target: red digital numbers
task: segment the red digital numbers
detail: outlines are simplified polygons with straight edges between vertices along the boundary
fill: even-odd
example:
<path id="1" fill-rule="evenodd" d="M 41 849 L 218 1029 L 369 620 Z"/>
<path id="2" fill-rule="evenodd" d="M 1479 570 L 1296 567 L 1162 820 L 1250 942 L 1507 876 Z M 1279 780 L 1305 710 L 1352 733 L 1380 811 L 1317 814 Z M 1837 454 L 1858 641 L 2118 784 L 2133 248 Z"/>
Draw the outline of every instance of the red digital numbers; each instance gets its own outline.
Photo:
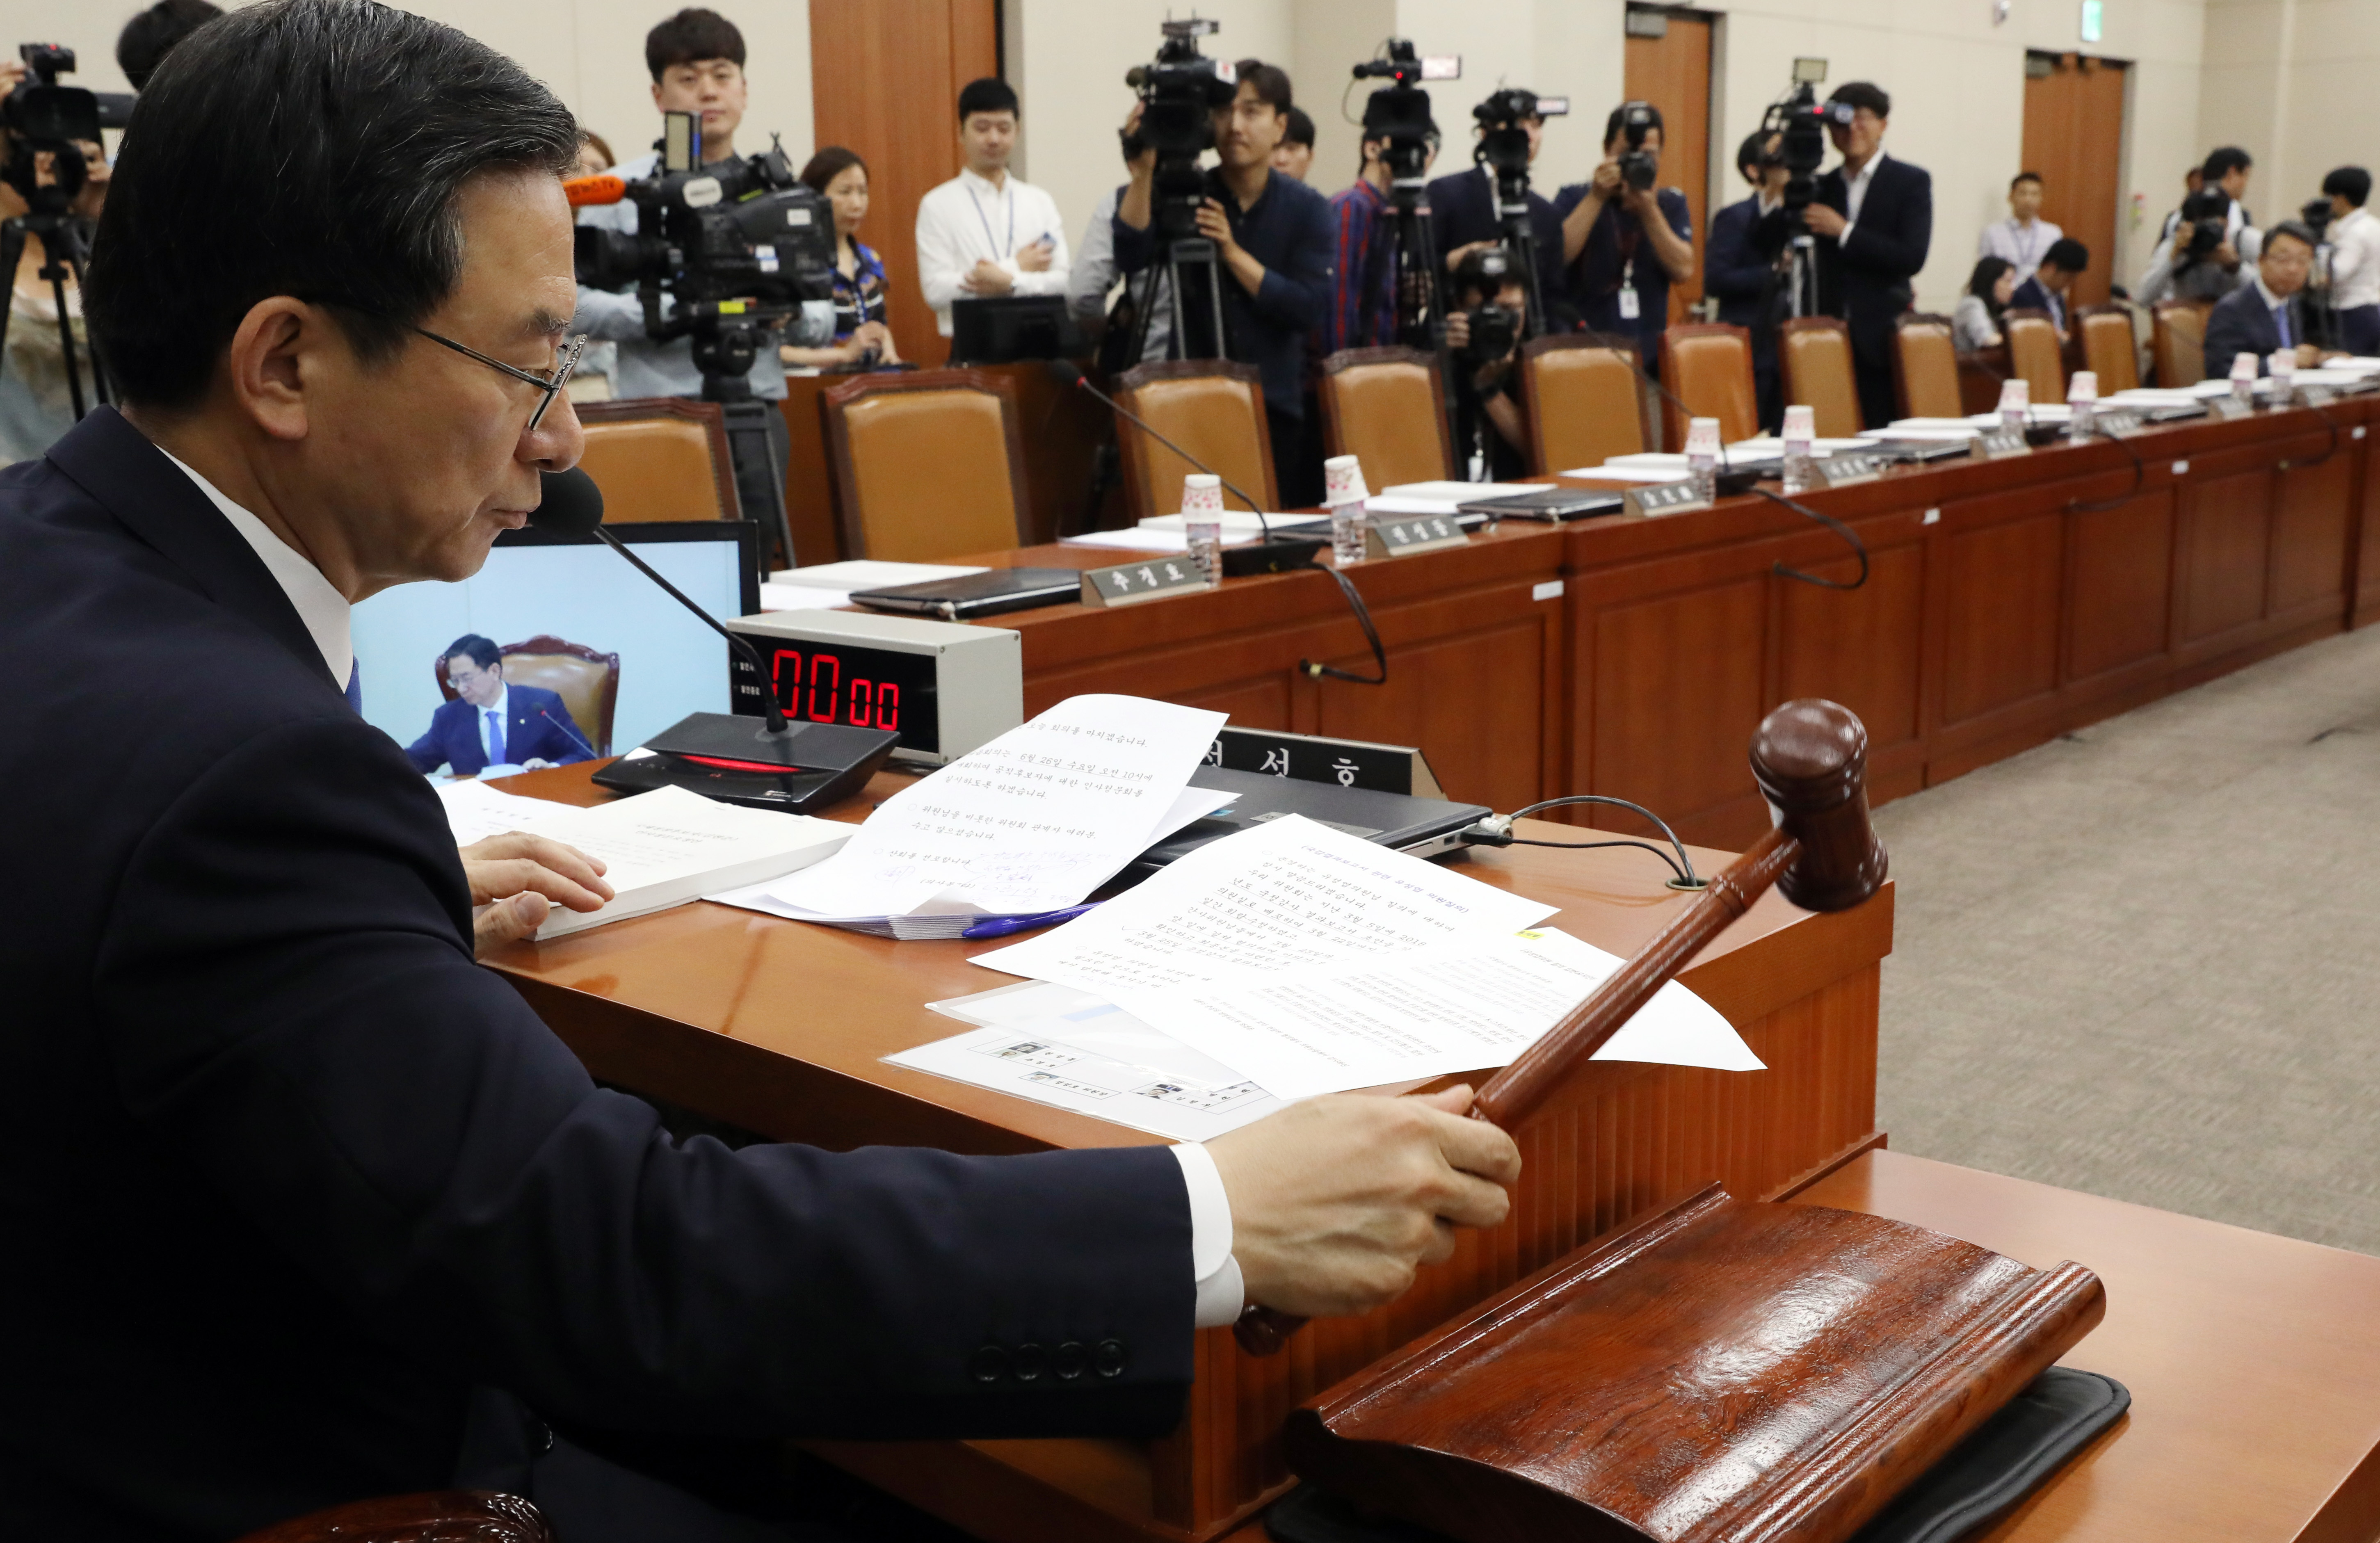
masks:
<path id="1" fill-rule="evenodd" d="M 822 652 L 810 655 L 808 675 L 805 682 L 802 653 L 780 649 L 771 659 L 771 686 L 782 710 L 790 716 L 813 722 L 899 731 L 901 688 L 896 683 L 855 677 L 846 684 L 841 679 L 842 660 L 836 655 Z"/>

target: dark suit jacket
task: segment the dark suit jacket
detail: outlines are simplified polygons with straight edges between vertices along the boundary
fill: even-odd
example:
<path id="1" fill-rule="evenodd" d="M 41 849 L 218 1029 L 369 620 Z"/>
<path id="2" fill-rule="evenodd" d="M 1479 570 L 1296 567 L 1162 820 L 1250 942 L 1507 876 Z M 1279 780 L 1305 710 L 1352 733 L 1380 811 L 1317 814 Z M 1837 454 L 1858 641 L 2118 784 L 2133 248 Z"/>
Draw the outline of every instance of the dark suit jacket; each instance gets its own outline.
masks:
<path id="1" fill-rule="evenodd" d="M 1879 317 L 1888 334 L 1891 318 L 1908 308 L 1912 298 L 1912 279 L 1925 265 L 1930 245 L 1932 213 L 1930 174 L 1887 153 L 1872 177 L 1858 218 L 1845 241 L 1821 239 L 1817 242 L 1822 286 L 1830 313 L 1844 316 L 1857 335 L 1864 321 L 1873 325 Z M 1848 213 L 1848 187 L 1840 166 L 1818 178 L 1815 200 L 1841 213 Z"/>
<path id="2" fill-rule="evenodd" d="M 544 688 L 507 684 L 504 748 L 507 763 L 518 765 L 535 758 L 565 765 L 592 759 L 580 743 L 584 736 L 558 694 Z M 456 775 L 474 775 L 488 764 L 480 732 L 481 711 L 459 698 L 441 704 L 425 734 L 406 750 L 416 770 L 427 773 L 447 764 Z"/>
<path id="3" fill-rule="evenodd" d="M 2260 286 L 2252 280 L 2218 301 L 2206 317 L 2203 354 L 2207 378 L 2228 378 L 2234 357 L 2242 351 L 2255 354 L 2259 376 L 2269 372 L 2269 355 L 2283 346 L 2279 333 Z M 2287 301 L 2293 341 L 2308 342 L 2302 292 Z"/>
<path id="4" fill-rule="evenodd" d="M 1502 232 L 1496 206 L 1493 181 L 1485 171 L 1475 165 L 1469 170 L 1432 180 L 1427 188 L 1436 242 L 1441 264 L 1448 254 L 1463 245 L 1500 239 Z M 1530 225 L 1536 239 L 1537 273 L 1547 306 L 1573 304 L 1564 271 L 1560 218 L 1548 200 L 1532 189 L 1528 197 Z"/>
<path id="5" fill-rule="evenodd" d="M 1158 1433 L 1175 1424 L 1193 1364 L 1189 1207 L 1176 1160 L 1158 1146 L 992 1158 L 672 1139 L 647 1103 L 600 1088 L 504 980 L 473 964 L 468 887 L 438 801 L 397 745 L 352 712 L 282 590 L 200 491 L 121 417 L 103 407 L 37 460 L 0 471 L 0 672 L 12 682 L 0 763 L 0 1234 L 8 1241 L 0 1280 L 0 1537 L 221 1540 L 334 1501 L 441 1487 L 455 1471 L 468 1407 L 501 1388 L 552 1421 L 621 1430 L 882 1438 Z M 1019 1345 L 1069 1349 L 1074 1376 L 1017 1377 Z"/>
<path id="6" fill-rule="evenodd" d="M 2063 297 L 2051 291 L 2034 276 L 2028 276 L 2012 293 L 2010 302 L 2010 309 L 2036 309 L 2047 312 L 2061 332 L 2068 330 L 2070 324 Z"/>
<path id="7" fill-rule="evenodd" d="M 1757 194 L 1723 208 L 1711 218 L 1705 257 L 1705 290 L 1718 299 L 1718 319 L 1724 323 L 1759 329 L 1768 319 L 1767 305 L 1775 290 L 1775 251 L 1763 252 L 1755 238 L 1760 222 Z"/>

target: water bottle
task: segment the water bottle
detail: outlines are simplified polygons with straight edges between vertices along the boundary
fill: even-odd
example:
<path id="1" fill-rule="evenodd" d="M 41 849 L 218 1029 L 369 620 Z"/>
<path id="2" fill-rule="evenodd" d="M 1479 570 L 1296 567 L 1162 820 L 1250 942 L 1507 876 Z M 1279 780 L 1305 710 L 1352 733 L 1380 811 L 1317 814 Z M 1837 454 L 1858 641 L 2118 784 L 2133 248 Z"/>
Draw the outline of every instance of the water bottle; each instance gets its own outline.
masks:
<path id="1" fill-rule="evenodd" d="M 1815 414 L 1812 406 L 1795 405 L 1785 407 L 1782 431 L 1782 480 L 1784 492 L 1790 496 L 1811 491 L 1819 485 L 1815 465 Z"/>
<path id="2" fill-rule="evenodd" d="M 2097 392 L 2095 371 L 2083 370 L 2075 371 L 2070 380 L 2068 395 L 2070 413 L 2070 439 L 2079 442 L 2092 438 Z"/>
<path id="3" fill-rule="evenodd" d="M 1343 566 L 1361 561 L 1366 556 L 1368 491 L 1356 456 L 1350 455 L 1329 457 L 1324 464 L 1326 484 L 1324 504 L 1330 513 L 1334 565 Z"/>
<path id="4" fill-rule="evenodd" d="M 2001 426 L 2005 430 L 2023 431 L 2030 407 L 2028 383 L 2021 378 L 2003 381 L 1998 409 Z"/>
<path id="5" fill-rule="evenodd" d="M 2295 349 L 2284 346 L 2270 355 L 2268 364 L 2271 380 L 2271 402 L 2277 407 L 2290 405 L 2296 362 Z"/>
<path id="6" fill-rule="evenodd" d="M 2230 368 L 2229 377 L 2232 400 L 2252 408 L 2255 400 L 2256 383 L 2260 373 L 2258 358 L 2253 353 L 2242 351 L 2236 354 Z"/>
<path id="7" fill-rule="evenodd" d="M 1719 421 L 1715 418 L 1695 418 L 1691 419 L 1685 447 L 1690 482 L 1696 499 L 1710 500 L 1716 497 L 1716 476 L 1721 454 Z"/>
<path id="8" fill-rule="evenodd" d="M 1188 555 L 1199 569 L 1208 588 L 1220 588 L 1222 578 L 1222 539 L 1221 529 L 1222 497 L 1219 477 L 1211 473 L 1186 474 L 1181 505 Z"/>

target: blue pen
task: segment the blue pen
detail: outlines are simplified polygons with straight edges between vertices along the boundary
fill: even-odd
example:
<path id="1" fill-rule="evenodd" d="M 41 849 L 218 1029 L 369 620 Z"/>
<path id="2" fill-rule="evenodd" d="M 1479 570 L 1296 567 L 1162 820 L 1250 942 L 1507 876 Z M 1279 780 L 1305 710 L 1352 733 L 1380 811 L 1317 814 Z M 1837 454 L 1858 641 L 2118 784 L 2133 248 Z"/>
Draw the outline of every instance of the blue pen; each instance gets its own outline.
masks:
<path id="1" fill-rule="evenodd" d="M 978 940 L 1002 937 L 1020 931 L 1067 921 L 1097 907 L 1098 901 L 1041 914 L 990 917 L 968 927 L 959 935 L 964 939 Z"/>

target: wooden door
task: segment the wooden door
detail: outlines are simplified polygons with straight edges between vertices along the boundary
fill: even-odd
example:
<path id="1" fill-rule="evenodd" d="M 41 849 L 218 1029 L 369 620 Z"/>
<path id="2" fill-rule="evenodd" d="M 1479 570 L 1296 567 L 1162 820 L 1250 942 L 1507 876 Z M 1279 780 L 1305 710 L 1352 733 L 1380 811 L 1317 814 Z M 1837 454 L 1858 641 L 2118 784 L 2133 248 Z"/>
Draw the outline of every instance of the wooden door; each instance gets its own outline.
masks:
<path id="1" fill-rule="evenodd" d="M 2028 55 L 2022 142 L 2023 167 L 2039 173 L 2046 181 L 2042 216 L 2089 249 L 2090 265 L 2075 285 L 2075 304 L 2102 303 L 2109 298 L 2115 256 L 2119 179 L 2119 164 L 2124 130 L 2125 63 L 2080 55 Z"/>
<path id="2" fill-rule="evenodd" d="M 1628 99 L 1647 101 L 1659 109 L 1664 122 L 1659 186 L 1681 188 L 1690 209 L 1695 250 L 1700 253 L 1707 235 L 1712 30 L 1710 18 L 1670 12 L 1666 17 L 1666 29 L 1660 36 L 1628 35 L 1625 40 L 1623 89 Z M 1668 322 L 1677 324 L 1704 293 L 1699 261 L 1692 280 L 1671 286 Z M 1578 102 L 1573 108 L 1593 113 L 1593 105 Z"/>
<path id="3" fill-rule="evenodd" d="M 944 362 L 948 350 L 919 288 L 915 250 L 916 213 L 926 191 L 956 175 L 961 166 L 955 114 L 958 91 L 967 80 L 999 73 L 997 0 L 810 0 L 815 144 L 844 145 L 859 153 L 869 169 L 871 200 L 860 238 L 879 254 L 887 270 L 892 329 L 903 358 L 932 366 Z"/>

